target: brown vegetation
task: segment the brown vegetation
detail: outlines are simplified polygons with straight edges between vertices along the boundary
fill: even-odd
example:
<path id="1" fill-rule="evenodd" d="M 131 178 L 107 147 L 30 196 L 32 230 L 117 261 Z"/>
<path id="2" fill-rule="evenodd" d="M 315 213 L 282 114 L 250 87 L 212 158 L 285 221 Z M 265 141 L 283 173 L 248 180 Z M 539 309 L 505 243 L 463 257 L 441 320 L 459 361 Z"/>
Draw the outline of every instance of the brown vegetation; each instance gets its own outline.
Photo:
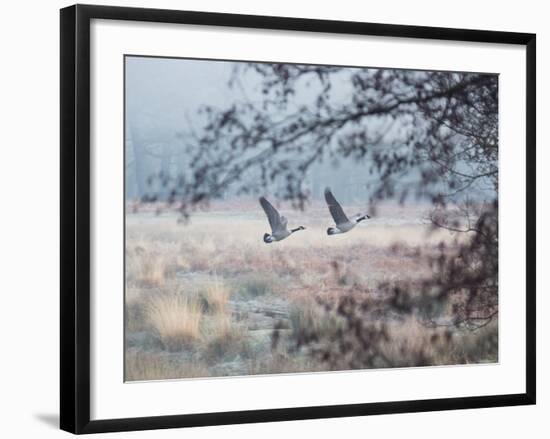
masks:
<path id="1" fill-rule="evenodd" d="M 474 363 L 497 360 L 498 342 L 496 321 L 479 331 L 437 326 L 417 314 L 402 319 L 392 306 L 390 295 L 378 286 L 389 282 L 402 281 L 415 282 L 431 271 L 430 267 L 420 255 L 438 254 L 440 241 L 446 242 L 445 251 L 450 254 L 457 249 L 462 236 L 447 230 L 431 234 L 428 225 L 385 226 L 374 221 L 367 227 L 359 228 L 348 235 L 329 240 L 324 237 L 323 225 L 310 220 L 307 233 L 298 239 L 290 238 L 281 245 L 267 246 L 260 240 L 266 225 L 261 217 L 231 218 L 213 213 L 197 215 L 189 224 L 178 225 L 173 216 L 141 215 L 130 219 L 127 225 L 126 256 L 126 381 L 210 376 L 307 372 L 340 369 Z M 343 299 L 352 299 L 357 305 L 354 310 L 366 330 L 368 346 L 353 331 L 353 323 L 337 310 Z M 452 306 L 441 310 L 443 319 L 452 313 Z"/>

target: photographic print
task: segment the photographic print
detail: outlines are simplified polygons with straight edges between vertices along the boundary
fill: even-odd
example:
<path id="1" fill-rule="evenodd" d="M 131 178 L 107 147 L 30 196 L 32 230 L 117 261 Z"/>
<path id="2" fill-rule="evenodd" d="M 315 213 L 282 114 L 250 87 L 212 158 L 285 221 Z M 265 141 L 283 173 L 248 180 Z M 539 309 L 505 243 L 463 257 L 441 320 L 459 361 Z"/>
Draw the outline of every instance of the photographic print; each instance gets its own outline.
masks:
<path id="1" fill-rule="evenodd" d="M 125 381 L 135 381 L 432 366 L 498 363 L 498 174 L 499 90 L 497 73 L 410 70 L 368 66 L 339 66 L 156 57 L 126 55 L 124 59 L 125 189 Z"/>

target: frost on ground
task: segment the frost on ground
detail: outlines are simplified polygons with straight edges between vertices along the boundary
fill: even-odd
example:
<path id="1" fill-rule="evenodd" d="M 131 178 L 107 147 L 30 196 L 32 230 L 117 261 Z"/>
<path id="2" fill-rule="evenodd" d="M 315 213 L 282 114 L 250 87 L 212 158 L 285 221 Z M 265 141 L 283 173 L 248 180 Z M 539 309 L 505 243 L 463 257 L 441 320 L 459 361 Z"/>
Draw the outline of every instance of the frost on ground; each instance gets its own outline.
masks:
<path id="1" fill-rule="evenodd" d="M 125 376 L 126 381 L 304 372 L 353 368 L 355 351 L 347 352 L 346 363 L 338 364 L 322 361 L 312 350 L 312 345 L 300 345 L 299 335 L 312 329 L 315 333 L 338 334 L 344 327 L 337 314 L 329 310 L 327 304 L 334 303 L 341 297 L 357 297 L 357 303 L 369 303 L 369 312 L 362 315 L 366 325 L 385 324 L 386 337 L 369 346 L 358 346 L 353 349 L 375 349 L 383 361 L 378 367 L 459 364 L 497 361 L 498 341 L 496 321 L 474 332 L 445 325 L 454 317 L 449 309 L 440 310 L 436 326 L 428 324 L 422 315 L 414 314 L 404 318 L 392 307 L 380 285 L 398 281 L 414 281 L 430 274 L 431 268 L 420 255 L 441 251 L 450 252 L 466 236 L 441 229 L 431 230 L 426 207 L 381 206 L 372 219 L 361 224 L 348 234 L 328 237 L 325 229 L 333 224 L 324 206 L 311 206 L 306 213 L 278 206 L 289 221 L 289 226 L 304 225 L 307 230 L 281 242 L 267 245 L 262 240 L 263 234 L 269 231 L 263 212 L 253 203 L 237 206 L 220 203 L 207 211 L 194 213 L 188 222 L 181 224 L 176 213 L 128 212 L 126 217 Z"/>

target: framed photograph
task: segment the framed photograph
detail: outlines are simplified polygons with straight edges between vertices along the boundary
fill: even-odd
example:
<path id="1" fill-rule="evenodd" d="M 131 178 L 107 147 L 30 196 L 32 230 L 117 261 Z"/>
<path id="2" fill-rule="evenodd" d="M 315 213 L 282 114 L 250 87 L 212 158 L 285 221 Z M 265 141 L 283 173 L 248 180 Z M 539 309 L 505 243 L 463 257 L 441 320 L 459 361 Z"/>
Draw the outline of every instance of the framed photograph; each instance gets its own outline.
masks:
<path id="1" fill-rule="evenodd" d="M 76 5 L 61 10 L 61 428 L 74 433 L 86 433 L 535 404 L 535 38 L 534 34 L 165 10 Z"/>

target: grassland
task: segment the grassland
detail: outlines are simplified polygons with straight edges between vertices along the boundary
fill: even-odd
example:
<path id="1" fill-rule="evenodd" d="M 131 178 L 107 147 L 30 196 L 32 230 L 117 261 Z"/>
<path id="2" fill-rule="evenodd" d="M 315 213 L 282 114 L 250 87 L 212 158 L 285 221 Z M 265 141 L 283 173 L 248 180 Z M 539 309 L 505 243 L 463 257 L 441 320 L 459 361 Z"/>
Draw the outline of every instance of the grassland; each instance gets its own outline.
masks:
<path id="1" fill-rule="evenodd" d="M 432 231 L 426 219 L 426 209 L 421 206 L 407 209 L 396 206 L 382 206 L 375 217 L 345 235 L 328 237 L 325 230 L 332 223 L 324 205 L 312 206 L 304 213 L 279 206 L 292 227 L 303 225 L 308 228 L 281 242 L 267 245 L 262 241 L 263 233 L 268 232 L 268 224 L 259 206 L 251 202 L 237 205 L 228 203 L 215 204 L 206 212 L 196 212 L 187 223 L 178 222 L 177 214 L 166 212 L 159 215 L 152 212 L 128 213 L 126 221 L 126 376 L 127 381 L 216 376 L 303 372 L 326 370 L 328 366 L 295 347 L 293 337 L 301 328 L 339 324 L 322 310 L 317 302 L 335 300 L 344 294 L 365 296 L 374 302 L 384 300 L 377 286 L 382 282 L 416 279 L 428 275 L 431 271 L 418 254 L 433 251 L 444 241 L 449 252 L 463 237 L 444 230 Z M 496 361 L 495 339 L 497 332 L 496 322 L 476 332 L 430 328 L 413 315 L 403 322 L 386 313 L 377 317 L 388 324 L 391 341 L 382 346 L 384 353 L 397 366 L 407 366 L 407 352 L 414 351 L 416 345 L 425 349 L 432 365 Z M 275 345 L 272 336 L 275 329 L 283 341 Z"/>

